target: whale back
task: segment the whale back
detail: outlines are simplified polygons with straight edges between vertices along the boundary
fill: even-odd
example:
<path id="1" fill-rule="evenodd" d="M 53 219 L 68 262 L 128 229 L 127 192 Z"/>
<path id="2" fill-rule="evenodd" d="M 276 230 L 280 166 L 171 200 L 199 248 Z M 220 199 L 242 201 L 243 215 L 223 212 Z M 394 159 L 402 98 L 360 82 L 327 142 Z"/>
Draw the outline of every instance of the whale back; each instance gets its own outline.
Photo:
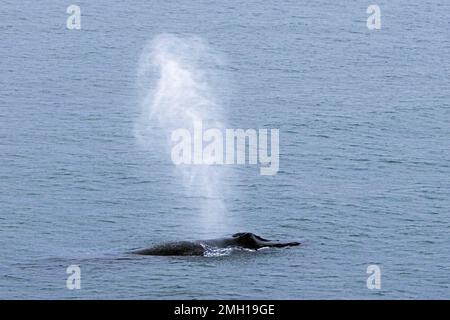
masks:
<path id="1" fill-rule="evenodd" d="M 203 256 L 205 249 L 201 244 L 193 242 L 187 241 L 178 241 L 176 242 L 171 242 L 158 245 L 145 249 L 135 251 L 132 253 L 143 255 L 173 256 Z"/>
<path id="2" fill-rule="evenodd" d="M 131 253 L 143 255 L 174 256 L 200 256 L 204 255 L 207 247 L 218 248 L 231 248 L 229 247 L 243 248 L 255 250 L 266 247 L 277 247 L 296 246 L 301 244 L 298 242 L 281 242 L 268 240 L 249 232 L 234 233 L 231 237 L 215 239 L 194 241 L 184 241 L 170 242 L 158 245 L 145 249 L 135 251 Z"/>

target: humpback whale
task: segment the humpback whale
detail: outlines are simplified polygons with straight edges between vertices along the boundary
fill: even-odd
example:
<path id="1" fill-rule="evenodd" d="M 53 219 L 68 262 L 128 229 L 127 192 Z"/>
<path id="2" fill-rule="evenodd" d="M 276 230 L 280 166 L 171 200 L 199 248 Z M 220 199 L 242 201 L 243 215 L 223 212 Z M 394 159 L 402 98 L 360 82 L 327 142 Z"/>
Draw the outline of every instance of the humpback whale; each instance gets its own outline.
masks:
<path id="1" fill-rule="evenodd" d="M 298 242 L 284 242 L 268 240 L 249 232 L 235 233 L 231 237 L 215 239 L 191 241 L 180 241 L 164 243 L 148 248 L 133 251 L 130 253 L 141 255 L 172 256 L 203 256 L 208 248 L 242 248 L 254 250 L 267 247 L 278 247 L 297 246 L 301 244 Z"/>

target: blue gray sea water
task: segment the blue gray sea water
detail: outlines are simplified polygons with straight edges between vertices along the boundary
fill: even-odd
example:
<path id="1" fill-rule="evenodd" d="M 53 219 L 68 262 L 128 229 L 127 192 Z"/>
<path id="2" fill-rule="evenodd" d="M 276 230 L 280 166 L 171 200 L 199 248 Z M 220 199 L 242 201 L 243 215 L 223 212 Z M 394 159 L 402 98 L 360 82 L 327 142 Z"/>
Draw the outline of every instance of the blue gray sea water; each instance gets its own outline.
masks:
<path id="1" fill-rule="evenodd" d="M 450 298 L 450 64 L 450 2 L 440 1 L 374 1 L 381 7 L 381 30 L 369 30 L 366 25 L 368 1 L 225 1 L 72 1 L 81 8 L 81 30 L 66 29 L 68 1 L 2 1 L 0 14 L 0 298 L 73 299 L 113 298 L 162 299 L 305 299 Z M 280 168 L 276 176 L 260 176 L 258 166 L 230 166 L 206 187 L 219 191 L 220 209 L 210 203 L 207 194 L 195 193 L 176 170 L 162 141 L 145 135 L 143 144 L 136 129 L 149 119 L 142 115 L 146 95 L 151 95 L 157 76 L 140 79 L 143 52 L 150 41 L 164 33 L 180 39 L 199 38 L 221 62 L 210 61 L 210 53 L 194 67 L 214 75 L 208 90 L 213 92 L 230 128 L 278 128 L 280 132 Z M 204 257 L 137 257 L 126 254 L 128 250 L 164 241 L 220 236 L 247 230 L 268 238 L 302 240 L 303 247 Z M 81 266 L 81 290 L 66 289 L 66 268 L 70 265 Z M 379 265 L 381 272 L 381 289 L 369 290 L 366 285 L 368 265 Z"/>

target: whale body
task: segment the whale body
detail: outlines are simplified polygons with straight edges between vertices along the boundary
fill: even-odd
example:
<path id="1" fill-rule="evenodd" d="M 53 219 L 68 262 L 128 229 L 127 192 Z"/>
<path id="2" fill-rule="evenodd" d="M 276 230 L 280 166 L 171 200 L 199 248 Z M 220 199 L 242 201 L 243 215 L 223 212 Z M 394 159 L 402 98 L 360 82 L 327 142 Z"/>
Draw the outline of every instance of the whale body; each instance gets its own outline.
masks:
<path id="1" fill-rule="evenodd" d="M 268 240 L 249 232 L 235 233 L 230 237 L 206 240 L 188 241 L 180 241 L 164 243 L 151 247 L 134 251 L 131 253 L 141 255 L 172 256 L 203 256 L 208 248 L 239 248 L 255 250 L 267 247 L 279 247 L 296 246 L 300 245 L 300 242 L 284 242 Z"/>

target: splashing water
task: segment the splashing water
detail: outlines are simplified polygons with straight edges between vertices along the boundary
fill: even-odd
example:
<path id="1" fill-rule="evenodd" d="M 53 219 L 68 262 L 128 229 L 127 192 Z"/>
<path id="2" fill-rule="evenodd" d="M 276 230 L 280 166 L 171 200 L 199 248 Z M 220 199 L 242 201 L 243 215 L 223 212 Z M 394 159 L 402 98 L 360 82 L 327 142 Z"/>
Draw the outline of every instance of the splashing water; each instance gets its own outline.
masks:
<path id="1" fill-rule="evenodd" d="M 232 255 L 230 254 L 241 252 L 256 252 L 257 250 L 239 247 L 230 247 L 222 248 L 211 246 L 205 244 L 201 244 L 204 249 L 205 249 L 204 254 L 205 257 L 218 257 Z M 262 248 L 258 250 L 268 249 L 266 248 Z"/>
<path id="2" fill-rule="evenodd" d="M 214 257 L 227 256 L 231 254 L 236 249 L 232 248 L 222 248 L 214 247 L 203 244 L 202 245 L 205 250 L 204 253 L 205 258 L 206 257 Z"/>
<path id="3" fill-rule="evenodd" d="M 179 128 L 185 128 L 192 133 L 195 122 L 202 121 L 204 130 L 210 127 L 225 129 L 225 115 L 222 107 L 213 91 L 213 84 L 218 82 L 218 67 L 223 63 L 218 54 L 214 53 L 204 41 L 197 37 L 181 37 L 165 34 L 157 37 L 144 49 L 139 65 L 138 76 L 143 94 L 142 102 L 143 108 L 141 116 L 137 124 L 135 132 L 136 137 L 141 144 L 147 148 L 162 153 L 161 157 L 170 161 L 170 149 L 172 145 L 170 138 L 172 131 Z M 191 219 L 192 223 L 199 224 L 203 227 L 202 233 L 209 234 L 228 231 L 227 229 L 224 179 L 229 176 L 229 170 L 224 167 L 203 165 L 179 166 L 174 166 L 176 174 L 185 190 L 185 194 L 180 194 L 198 205 L 199 215 Z M 156 141 L 162 142 L 163 150 L 160 146 Z"/>

